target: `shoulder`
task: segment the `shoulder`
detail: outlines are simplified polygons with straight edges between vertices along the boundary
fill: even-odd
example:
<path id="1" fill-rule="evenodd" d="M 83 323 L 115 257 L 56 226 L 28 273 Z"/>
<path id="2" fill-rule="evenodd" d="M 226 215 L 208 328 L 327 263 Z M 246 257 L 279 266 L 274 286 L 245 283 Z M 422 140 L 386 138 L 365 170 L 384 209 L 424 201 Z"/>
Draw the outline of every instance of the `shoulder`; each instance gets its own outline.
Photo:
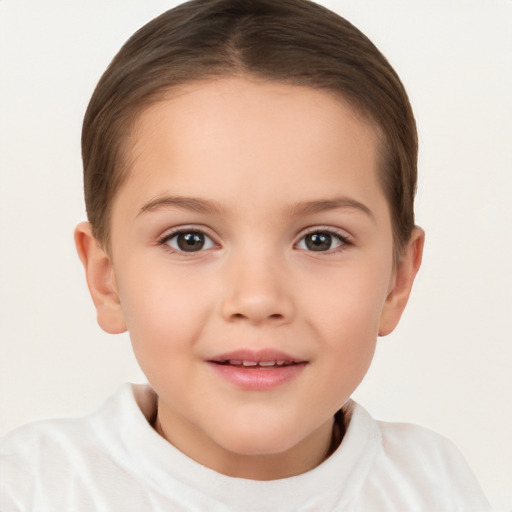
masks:
<path id="1" fill-rule="evenodd" d="M 418 425 L 406 423 L 399 423 L 375 421 L 381 437 L 382 456 L 397 466 L 404 465 L 409 472 L 422 472 L 426 474 L 433 472 L 439 476 L 447 476 L 463 478 L 467 477 L 472 479 L 473 475 L 464 457 L 454 443 L 439 433 Z"/>
<path id="2" fill-rule="evenodd" d="M 56 460 L 61 456 L 69 458 L 71 452 L 76 451 L 77 447 L 86 447 L 95 441 L 86 417 L 79 419 L 57 419 L 36 421 L 22 426 L 12 431 L 0 440 L 0 466 L 3 470 L 18 461 L 22 461 L 25 468 L 41 464 L 46 457 Z"/>
<path id="3" fill-rule="evenodd" d="M 49 479 L 62 482 L 67 481 L 71 464 L 80 449 L 86 451 L 88 445 L 92 445 L 92 436 L 85 426 L 83 421 L 66 419 L 37 421 L 18 428 L 0 440 L 0 477 L 2 481 L 0 492 L 0 509 L 10 510 L 14 503 L 27 505 L 36 501 L 37 488 L 48 485 Z"/>
<path id="4" fill-rule="evenodd" d="M 401 506 L 405 505 L 410 510 L 449 510 L 465 512 L 474 511 L 483 512 L 489 509 L 489 505 L 476 478 L 461 453 L 449 439 L 433 431 L 415 424 L 386 422 L 374 420 L 360 405 L 352 403 L 353 416 L 365 416 L 371 425 L 371 430 L 376 439 L 374 458 L 365 483 L 365 491 L 369 495 L 382 498 L 391 496 L 397 499 Z"/>
<path id="5" fill-rule="evenodd" d="M 414 462 L 418 464 L 441 466 L 455 464 L 467 465 L 464 458 L 452 442 L 441 434 L 427 428 L 412 423 L 391 422 L 375 420 L 363 407 L 354 401 L 350 401 L 344 412 L 348 416 L 349 428 L 356 426 L 360 428 L 363 423 L 363 418 L 367 429 L 378 439 L 380 457 L 401 463 Z"/>
<path id="6" fill-rule="evenodd" d="M 80 418 L 56 419 L 37 421 L 19 427 L 0 440 L 0 476 L 2 483 L 0 490 L 0 510 L 13 500 L 22 503 L 43 502 L 47 496 L 59 496 L 65 488 L 80 488 L 91 482 L 91 478 L 100 481 L 105 478 L 120 465 L 118 453 L 106 437 L 118 438 L 134 416 L 143 415 L 139 405 L 151 408 L 149 393 L 141 386 L 124 385 L 97 410 L 91 414 Z"/>
<path id="7" fill-rule="evenodd" d="M 423 453 L 430 458 L 459 456 L 459 452 L 451 441 L 442 435 L 432 430 L 415 424 L 395 422 L 375 421 L 380 433 L 384 450 L 389 453 L 398 454 L 404 453 L 409 455 L 412 449 L 415 454 Z"/>
<path id="8" fill-rule="evenodd" d="M 0 439 L 0 462 L 5 465 L 10 460 L 20 459 L 27 463 L 31 462 L 35 464 L 41 462 L 42 457 L 55 457 L 62 456 L 68 458 L 77 451 L 87 451 L 97 445 L 102 432 L 111 430 L 118 426 L 121 420 L 129 423 L 133 417 L 138 415 L 142 417 L 145 412 L 153 407 L 150 387 L 140 385 L 125 384 L 102 404 L 100 408 L 88 415 L 76 418 L 64 418 L 35 421 L 19 427 Z"/>

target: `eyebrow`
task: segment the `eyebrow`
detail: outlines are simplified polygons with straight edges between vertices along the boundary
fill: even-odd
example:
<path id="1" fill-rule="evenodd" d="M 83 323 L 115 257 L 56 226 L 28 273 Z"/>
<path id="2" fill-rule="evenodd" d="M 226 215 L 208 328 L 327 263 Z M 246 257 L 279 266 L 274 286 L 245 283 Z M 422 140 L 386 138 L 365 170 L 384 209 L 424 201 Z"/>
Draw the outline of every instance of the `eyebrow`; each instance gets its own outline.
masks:
<path id="1" fill-rule="evenodd" d="M 167 207 L 184 209 L 201 213 L 220 213 L 226 210 L 220 204 L 214 201 L 192 197 L 180 196 L 164 196 L 152 200 L 142 206 L 138 215 Z M 297 203 L 289 208 L 291 216 L 309 215 L 337 209 L 346 208 L 358 210 L 375 220 L 374 214 L 366 205 L 352 198 L 345 197 L 330 199 L 306 201 Z"/>
<path id="2" fill-rule="evenodd" d="M 346 208 L 358 210 L 369 216 L 372 220 L 376 220 L 372 211 L 364 204 L 350 197 L 340 197 L 337 198 L 322 200 L 307 201 L 298 203 L 291 208 L 291 212 L 293 216 L 313 214 L 337 209 Z"/>
<path id="3" fill-rule="evenodd" d="M 145 204 L 140 210 L 138 215 L 147 212 L 167 207 L 175 207 L 198 212 L 201 213 L 218 213 L 224 210 L 218 203 L 213 201 L 191 197 L 177 196 L 164 196 L 152 200 Z"/>

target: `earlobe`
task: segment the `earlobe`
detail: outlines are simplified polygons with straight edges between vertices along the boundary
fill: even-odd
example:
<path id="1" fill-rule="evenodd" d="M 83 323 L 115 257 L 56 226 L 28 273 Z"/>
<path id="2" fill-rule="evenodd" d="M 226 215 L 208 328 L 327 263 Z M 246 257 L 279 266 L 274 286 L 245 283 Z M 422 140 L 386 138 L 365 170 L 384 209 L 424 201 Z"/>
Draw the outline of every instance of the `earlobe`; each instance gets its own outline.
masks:
<path id="1" fill-rule="evenodd" d="M 385 336 L 393 331 L 397 325 L 408 301 L 414 280 L 421 264 L 425 237 L 424 231 L 417 226 L 413 231 L 406 247 L 405 247 L 401 258 L 397 265 L 392 289 L 386 299 L 381 316 L 379 327 L 379 336 Z"/>
<path id="2" fill-rule="evenodd" d="M 87 284 L 97 312 L 97 321 L 101 328 L 108 333 L 115 334 L 126 332 L 126 326 L 119 298 L 115 284 L 112 262 L 110 257 L 93 235 L 90 223 L 85 222 L 78 225 L 75 230 L 74 237 L 77 251 L 86 273 Z"/>

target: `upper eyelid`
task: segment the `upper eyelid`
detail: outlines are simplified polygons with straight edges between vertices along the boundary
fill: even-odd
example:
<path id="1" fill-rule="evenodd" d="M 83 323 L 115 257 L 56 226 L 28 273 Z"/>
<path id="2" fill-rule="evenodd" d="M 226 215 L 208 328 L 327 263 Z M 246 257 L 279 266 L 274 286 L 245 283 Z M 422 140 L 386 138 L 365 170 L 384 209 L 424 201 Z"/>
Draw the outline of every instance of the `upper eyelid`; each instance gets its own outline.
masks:
<path id="1" fill-rule="evenodd" d="M 319 225 L 317 226 L 312 226 L 308 228 L 303 229 L 297 236 L 297 240 L 300 241 L 303 237 L 313 233 L 320 232 L 324 232 L 331 233 L 349 241 L 353 240 L 353 236 L 345 230 L 340 228 L 336 228 L 332 226 L 325 226 Z"/>
<path id="2" fill-rule="evenodd" d="M 164 231 L 158 238 L 159 241 L 167 240 L 181 233 L 193 232 L 197 232 L 201 233 L 215 241 L 217 237 L 213 234 L 212 234 L 210 229 L 205 226 L 189 225 L 184 225 L 173 228 L 170 228 Z"/>

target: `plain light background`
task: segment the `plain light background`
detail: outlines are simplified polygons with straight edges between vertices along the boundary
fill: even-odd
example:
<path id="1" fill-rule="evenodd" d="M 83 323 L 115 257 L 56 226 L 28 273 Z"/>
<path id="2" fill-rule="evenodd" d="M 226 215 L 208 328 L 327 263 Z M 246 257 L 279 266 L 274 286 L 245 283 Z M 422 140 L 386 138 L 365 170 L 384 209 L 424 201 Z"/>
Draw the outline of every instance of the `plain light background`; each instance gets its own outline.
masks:
<path id="1" fill-rule="evenodd" d="M 420 169 L 417 221 L 428 232 L 424 262 L 404 318 L 395 333 L 380 340 L 371 370 L 354 396 L 376 417 L 385 420 L 417 422 L 450 437 L 465 455 L 496 510 L 512 510 L 512 341 L 510 333 L 512 314 L 512 209 L 509 198 L 512 185 L 512 0 L 323 0 L 323 4 L 339 12 L 366 33 L 390 60 L 406 85 L 416 114 L 420 137 Z M 128 335 L 110 336 L 100 331 L 72 240 L 74 225 L 85 218 L 81 185 L 80 134 L 82 117 L 95 84 L 113 56 L 135 29 L 178 2 L 158 0 L 59 0 L 0 0 L 0 435 L 22 423 L 38 418 L 84 414 L 94 409 L 123 381 L 145 381 L 132 356 Z"/>

